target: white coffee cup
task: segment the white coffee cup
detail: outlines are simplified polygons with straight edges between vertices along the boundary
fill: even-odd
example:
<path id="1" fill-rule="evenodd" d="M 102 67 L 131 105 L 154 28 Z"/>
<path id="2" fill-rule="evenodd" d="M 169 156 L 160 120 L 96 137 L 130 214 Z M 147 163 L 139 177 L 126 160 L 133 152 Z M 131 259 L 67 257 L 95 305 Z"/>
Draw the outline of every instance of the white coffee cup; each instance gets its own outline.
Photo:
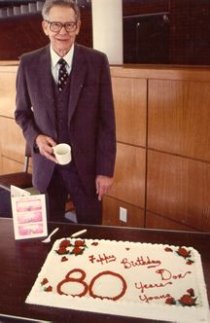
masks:
<path id="1" fill-rule="evenodd" d="M 53 147 L 53 151 L 55 156 L 58 163 L 58 164 L 62 165 L 66 165 L 66 164 L 70 163 L 71 159 L 71 149 L 70 145 L 63 143 L 62 143 Z"/>

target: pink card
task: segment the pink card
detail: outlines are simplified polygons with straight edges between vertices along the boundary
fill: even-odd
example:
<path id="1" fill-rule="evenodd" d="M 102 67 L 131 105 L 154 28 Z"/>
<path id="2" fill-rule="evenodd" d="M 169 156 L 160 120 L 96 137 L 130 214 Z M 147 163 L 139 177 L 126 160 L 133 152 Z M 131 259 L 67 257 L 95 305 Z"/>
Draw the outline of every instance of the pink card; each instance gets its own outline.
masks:
<path id="1" fill-rule="evenodd" d="M 26 239 L 31 238 L 42 237 L 47 235 L 47 226 L 46 205 L 45 194 L 39 194 L 31 195 L 27 191 L 19 189 L 20 188 L 13 187 L 11 191 L 12 212 L 13 218 L 14 231 L 15 239 L 19 240 L 20 239 Z"/>

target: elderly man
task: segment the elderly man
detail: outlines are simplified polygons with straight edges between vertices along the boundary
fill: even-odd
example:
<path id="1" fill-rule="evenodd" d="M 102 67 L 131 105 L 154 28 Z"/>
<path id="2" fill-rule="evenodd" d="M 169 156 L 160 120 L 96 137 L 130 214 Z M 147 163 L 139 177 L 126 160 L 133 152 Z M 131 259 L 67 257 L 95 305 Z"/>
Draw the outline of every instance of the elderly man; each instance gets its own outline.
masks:
<path id="1" fill-rule="evenodd" d="M 78 223 L 100 224 L 102 222 L 101 201 L 104 195 L 111 187 L 113 180 L 116 150 L 115 122 L 112 91 L 109 65 L 106 55 L 100 52 L 75 43 L 76 37 L 80 32 L 81 23 L 79 7 L 73 2 L 68 0 L 46 0 L 42 9 L 43 20 L 42 24 L 44 32 L 49 39 L 49 45 L 30 53 L 24 54 L 21 58 L 17 76 L 17 86 L 15 119 L 22 129 L 25 137 L 32 149 L 33 167 L 33 185 L 42 193 L 47 193 L 50 220 L 57 220 L 62 221 L 67 194 L 69 194 L 75 206 Z M 67 165 L 59 165 L 53 153 L 53 147 L 59 143 L 66 143 L 71 146 L 72 154 L 72 161 Z"/>

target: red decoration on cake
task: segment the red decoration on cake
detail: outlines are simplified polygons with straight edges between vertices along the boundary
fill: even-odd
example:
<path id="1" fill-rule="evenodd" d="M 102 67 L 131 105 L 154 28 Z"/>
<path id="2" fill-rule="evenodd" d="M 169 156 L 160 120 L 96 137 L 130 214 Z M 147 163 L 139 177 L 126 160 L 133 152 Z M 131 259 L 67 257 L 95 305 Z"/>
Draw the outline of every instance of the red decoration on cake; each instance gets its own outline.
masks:
<path id="1" fill-rule="evenodd" d="M 77 246 L 75 246 L 71 252 L 71 254 L 74 254 L 75 256 L 83 254 L 84 250 L 84 249 Z"/>
<path id="2" fill-rule="evenodd" d="M 181 296 L 181 298 L 177 301 L 183 306 L 196 306 L 196 300 L 197 298 L 195 296 L 194 290 L 195 289 L 191 288 L 186 291 L 187 293 Z M 170 297 L 166 299 L 165 303 L 169 305 L 174 305 L 176 304 L 176 300 L 172 297 Z"/>
<path id="3" fill-rule="evenodd" d="M 48 283 L 48 279 L 46 278 L 44 278 L 41 283 L 41 285 L 44 285 Z"/>
<path id="4" fill-rule="evenodd" d="M 179 247 L 178 251 L 177 252 L 178 255 L 183 257 L 186 258 L 190 257 L 191 255 L 190 250 L 187 250 L 187 249 L 183 247 Z"/>
<path id="5" fill-rule="evenodd" d="M 91 245 L 94 246 L 98 246 L 99 243 L 97 242 L 92 242 Z"/>
<path id="6" fill-rule="evenodd" d="M 66 248 L 71 246 L 71 244 L 69 240 L 65 239 L 63 240 L 62 240 L 59 246 L 59 248 Z"/>
<path id="7" fill-rule="evenodd" d="M 83 240 L 79 239 L 74 241 L 74 243 L 72 243 L 72 241 L 65 239 L 61 241 L 59 245 L 59 249 L 57 250 L 56 251 L 58 255 L 65 255 L 69 254 L 70 255 L 72 254 L 76 256 L 78 255 L 82 255 L 86 247 L 85 240 Z M 61 261 L 65 261 L 68 259 L 62 258 Z"/>
<path id="8" fill-rule="evenodd" d="M 62 262 L 68 261 L 68 258 L 65 256 L 64 255 L 61 259 Z"/>
<path id="9" fill-rule="evenodd" d="M 166 304 L 171 305 L 175 305 L 176 303 L 175 299 L 172 297 L 168 297 L 165 302 Z"/>
<path id="10" fill-rule="evenodd" d="M 49 286 L 45 288 L 44 291 L 49 292 L 53 291 L 52 290 L 52 286 Z"/>
<path id="11" fill-rule="evenodd" d="M 65 248 L 67 247 L 59 247 L 59 249 L 55 251 L 60 255 L 68 254 L 70 252 Z"/>
<path id="12" fill-rule="evenodd" d="M 194 263 L 194 261 L 193 261 L 189 259 L 188 259 L 186 263 L 186 264 L 190 265 Z"/>
<path id="13" fill-rule="evenodd" d="M 170 247 L 166 247 L 164 250 L 167 252 L 173 252 L 173 251 Z"/>
<path id="14" fill-rule="evenodd" d="M 182 304 L 184 306 L 195 306 L 196 304 L 196 298 L 191 296 L 190 294 L 184 294 L 179 300 L 180 304 Z"/>
<path id="15" fill-rule="evenodd" d="M 191 251 L 184 247 L 179 247 L 178 250 L 174 250 L 170 247 L 165 247 L 164 251 L 165 250 L 167 252 L 176 252 L 176 254 L 184 258 L 185 260 L 186 258 L 186 264 L 189 265 L 193 264 L 195 262 L 191 259 L 188 258 L 192 257 L 191 252 Z"/>
<path id="16" fill-rule="evenodd" d="M 191 288 L 186 291 L 193 297 L 195 296 L 194 290 L 195 289 Z"/>
<path id="17" fill-rule="evenodd" d="M 80 255 L 82 255 L 86 247 L 85 240 L 76 240 L 74 244 L 74 247 L 70 253 L 70 254 L 74 254 L 75 256 Z"/>
<path id="18" fill-rule="evenodd" d="M 74 247 L 86 247 L 85 242 L 85 240 L 76 240 L 74 245 L 76 246 Z"/>

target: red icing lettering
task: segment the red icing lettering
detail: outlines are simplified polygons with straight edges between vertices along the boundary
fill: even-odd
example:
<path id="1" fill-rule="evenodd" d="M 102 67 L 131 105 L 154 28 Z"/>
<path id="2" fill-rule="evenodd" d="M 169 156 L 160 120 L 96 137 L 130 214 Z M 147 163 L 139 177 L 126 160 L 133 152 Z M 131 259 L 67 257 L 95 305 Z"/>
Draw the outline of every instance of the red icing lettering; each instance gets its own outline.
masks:
<path id="1" fill-rule="evenodd" d="M 147 303 L 151 303 L 150 302 L 155 300 L 166 299 L 172 296 L 169 294 L 164 295 L 152 296 L 154 297 L 150 296 L 148 298 L 148 296 L 144 294 L 145 295 L 140 295 L 139 297 L 140 301 Z"/>
<path id="2" fill-rule="evenodd" d="M 166 280 L 175 279 L 173 280 L 179 279 L 183 279 L 189 274 L 191 274 L 191 271 L 187 271 L 184 273 L 176 274 L 176 275 L 171 273 L 169 270 L 165 269 L 158 269 L 160 270 L 156 270 L 156 274 L 157 273 L 161 275 L 161 280 Z"/>
<path id="3" fill-rule="evenodd" d="M 160 260 L 151 260 L 148 255 L 146 258 L 142 257 L 138 257 L 134 260 L 128 260 L 128 258 L 123 258 L 121 262 L 121 264 L 123 264 L 125 269 L 129 269 L 133 267 L 140 266 L 147 266 L 149 268 L 160 266 L 161 262 Z"/>
<path id="4" fill-rule="evenodd" d="M 74 269 L 69 272 L 68 272 L 66 276 L 57 286 L 57 292 L 62 295 L 62 294 L 67 295 L 69 294 L 67 294 L 62 291 L 63 286 L 67 283 L 77 283 L 81 285 L 82 285 L 83 289 L 80 294 L 70 294 L 73 296 L 78 296 L 82 297 L 83 296 L 87 293 L 88 287 L 87 283 L 84 280 L 86 276 L 85 272 L 83 270 L 79 269 Z M 72 273 L 73 275 L 74 273 L 78 273 L 80 274 L 79 278 L 72 277 Z"/>
<path id="5" fill-rule="evenodd" d="M 140 289 L 141 293 L 144 293 L 145 289 L 157 288 L 161 288 L 166 286 L 169 285 L 173 284 L 172 282 L 160 283 L 149 284 L 145 284 L 141 282 L 137 283 L 135 283 L 135 287 L 138 289 Z"/>
<path id="6" fill-rule="evenodd" d="M 116 257 L 113 255 L 107 255 L 103 253 L 102 256 L 100 253 L 98 256 L 94 256 L 94 255 L 89 256 L 89 261 L 92 263 L 101 263 L 102 265 L 105 264 L 116 261 Z"/>
<path id="7" fill-rule="evenodd" d="M 91 281 L 90 285 L 89 286 L 89 290 L 90 296 L 94 297 L 92 298 L 108 299 L 113 300 L 115 301 L 119 299 L 125 294 L 127 287 L 127 285 L 124 279 L 120 274 L 110 271 L 104 271 L 95 276 Z M 95 294 L 94 290 L 94 286 L 95 282 L 97 285 L 96 281 L 100 279 L 100 277 L 101 277 L 106 275 L 111 276 L 111 277 L 115 277 L 116 279 L 121 281 L 122 285 L 122 287 L 118 294 L 114 296 L 102 296 Z"/>
<path id="8" fill-rule="evenodd" d="M 72 270 L 66 275 L 66 276 L 57 286 L 57 290 L 58 294 L 62 295 L 67 295 L 83 297 L 84 296 L 89 292 L 89 295 L 94 298 L 107 299 L 109 299 L 115 301 L 121 298 L 125 293 L 127 289 L 127 285 L 124 279 L 120 274 L 110 271 L 104 271 L 99 273 L 93 277 L 89 284 L 85 281 L 86 277 L 86 273 L 82 270 L 77 268 Z M 95 283 L 97 285 L 99 279 L 104 276 L 108 276 L 112 277 L 112 282 L 113 280 L 113 276 L 116 280 L 120 280 L 121 284 L 121 286 L 119 290 L 116 295 L 98 295 L 94 290 Z M 69 283 L 73 284 L 76 283 L 81 285 L 81 292 L 77 292 L 77 294 L 72 294 L 70 286 L 69 288 L 69 292 L 67 293 L 62 290 L 66 287 L 63 285 L 67 284 L 71 284 Z M 72 276 L 77 273 L 77 277 Z"/>

